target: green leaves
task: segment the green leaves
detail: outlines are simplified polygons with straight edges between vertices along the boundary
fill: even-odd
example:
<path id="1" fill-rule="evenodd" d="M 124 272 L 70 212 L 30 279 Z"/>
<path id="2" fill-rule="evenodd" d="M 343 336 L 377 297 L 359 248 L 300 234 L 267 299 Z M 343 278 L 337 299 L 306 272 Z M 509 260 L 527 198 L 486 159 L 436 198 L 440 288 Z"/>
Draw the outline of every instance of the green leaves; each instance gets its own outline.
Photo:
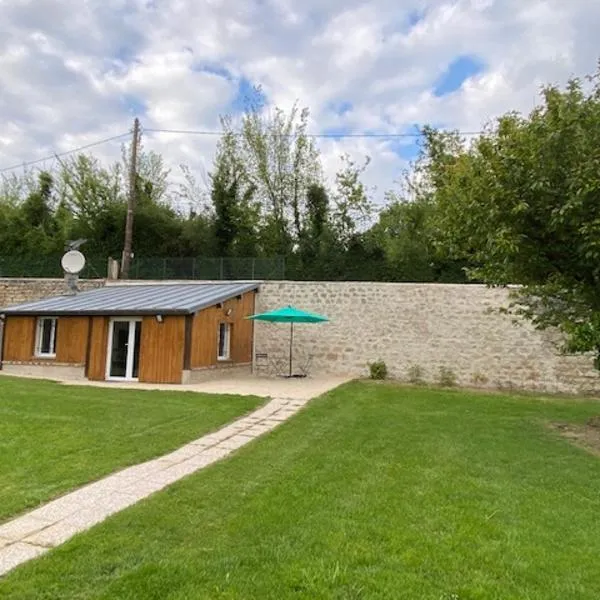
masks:
<path id="1" fill-rule="evenodd" d="M 585 91 L 579 79 L 573 79 L 563 91 L 551 85 L 543 91 L 543 104 L 526 117 L 511 113 L 500 118 L 495 125 L 468 145 L 454 135 L 427 130 L 422 162 L 425 182 L 433 189 L 440 244 L 452 250 L 453 255 L 476 263 L 471 273 L 494 285 L 523 284 L 513 308 L 518 313 L 532 320 L 537 327 L 559 327 L 566 336 L 565 350 L 569 352 L 600 352 L 600 99 L 597 78 L 592 91 Z"/>

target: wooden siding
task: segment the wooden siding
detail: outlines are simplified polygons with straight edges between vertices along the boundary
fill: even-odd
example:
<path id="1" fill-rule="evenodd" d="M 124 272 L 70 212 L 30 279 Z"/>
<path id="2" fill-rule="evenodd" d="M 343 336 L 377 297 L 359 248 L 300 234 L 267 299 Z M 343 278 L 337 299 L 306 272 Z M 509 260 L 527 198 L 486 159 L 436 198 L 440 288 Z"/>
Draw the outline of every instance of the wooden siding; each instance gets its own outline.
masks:
<path id="1" fill-rule="evenodd" d="M 91 326 L 87 367 L 87 377 L 91 380 L 104 380 L 106 372 L 106 357 L 108 338 L 108 317 L 96 316 L 91 319 Z"/>
<path id="2" fill-rule="evenodd" d="M 35 336 L 36 318 L 29 316 L 7 316 L 4 328 L 4 351 L 3 360 L 8 361 L 31 361 L 34 357 Z"/>
<path id="3" fill-rule="evenodd" d="M 192 330 L 191 368 L 200 368 L 214 366 L 221 362 L 217 360 L 218 326 L 219 322 L 227 322 L 231 324 L 231 333 L 230 350 L 231 358 L 230 363 L 250 363 L 252 358 L 253 322 L 244 318 L 254 313 L 255 301 L 255 291 L 244 294 L 240 299 L 234 298 L 223 303 L 221 307 L 215 306 L 200 311 L 194 318 Z M 225 315 L 229 309 L 233 310 L 230 316 Z"/>
<path id="4" fill-rule="evenodd" d="M 154 316 L 149 316 L 143 318 L 141 334 L 139 378 L 140 382 L 167 383 L 181 383 L 183 366 L 185 330 L 185 316 L 164 316 L 162 324 L 158 322 Z"/>
<path id="5" fill-rule="evenodd" d="M 243 295 L 240 303 L 239 310 L 234 312 L 239 313 L 234 320 L 232 329 L 231 352 L 231 356 L 234 363 L 250 363 L 252 359 L 253 334 L 254 322 L 245 318 L 255 313 L 255 292 L 251 292 Z"/>
<path id="6" fill-rule="evenodd" d="M 89 321 L 89 317 L 60 317 L 57 321 L 56 346 L 56 361 L 60 363 L 85 364 L 88 343 Z"/>

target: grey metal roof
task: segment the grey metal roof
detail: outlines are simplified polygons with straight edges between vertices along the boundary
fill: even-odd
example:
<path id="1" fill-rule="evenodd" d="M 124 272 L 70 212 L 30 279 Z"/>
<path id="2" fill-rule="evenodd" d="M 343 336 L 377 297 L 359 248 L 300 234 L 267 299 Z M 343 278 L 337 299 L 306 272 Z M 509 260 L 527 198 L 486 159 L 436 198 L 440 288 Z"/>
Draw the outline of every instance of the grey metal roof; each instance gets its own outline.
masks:
<path id="1" fill-rule="evenodd" d="M 112 285 L 72 295 L 54 297 L 0 309 L 0 313 L 8 315 L 134 315 L 153 314 L 190 314 L 260 287 L 258 282 L 224 282 L 216 283 L 164 284 L 144 285 Z"/>

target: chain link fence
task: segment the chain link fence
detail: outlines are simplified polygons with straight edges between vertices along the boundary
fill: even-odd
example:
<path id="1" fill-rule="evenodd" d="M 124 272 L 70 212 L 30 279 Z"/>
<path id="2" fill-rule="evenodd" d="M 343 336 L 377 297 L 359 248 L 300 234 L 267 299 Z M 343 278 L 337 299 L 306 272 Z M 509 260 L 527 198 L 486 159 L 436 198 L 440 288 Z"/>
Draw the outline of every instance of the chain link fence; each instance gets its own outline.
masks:
<path id="1" fill-rule="evenodd" d="M 285 278 L 285 261 L 284 257 L 268 258 L 147 258 L 133 258 L 130 270 L 130 278 L 138 280 L 166 280 L 171 279 L 190 280 L 280 280 Z M 37 278 L 62 278 L 61 255 L 44 257 L 0 257 L 0 277 Z M 105 278 L 107 274 L 107 257 L 86 257 L 86 265 L 79 277 L 83 278 Z"/>
<path id="2" fill-rule="evenodd" d="M 170 279 L 187 280 L 254 280 L 258 279 L 273 280 L 285 278 L 285 261 L 284 257 L 270 258 L 142 258 L 133 258 L 130 270 L 130 279 L 143 279 L 165 280 Z"/>

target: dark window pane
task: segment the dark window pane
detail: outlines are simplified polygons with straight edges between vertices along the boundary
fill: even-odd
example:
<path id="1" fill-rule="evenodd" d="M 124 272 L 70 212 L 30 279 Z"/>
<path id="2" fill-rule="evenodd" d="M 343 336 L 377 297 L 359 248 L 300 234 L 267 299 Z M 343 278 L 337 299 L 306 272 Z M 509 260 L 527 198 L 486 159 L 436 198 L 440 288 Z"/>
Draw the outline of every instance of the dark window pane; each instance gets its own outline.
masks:
<path id="1" fill-rule="evenodd" d="M 55 332 L 56 320 L 45 318 L 40 320 L 39 345 L 38 352 L 41 354 L 54 354 L 56 345 L 55 340 Z"/>
<path id="2" fill-rule="evenodd" d="M 110 377 L 126 377 L 127 365 L 128 335 L 129 336 L 129 321 L 114 321 L 112 325 L 113 327 L 113 332 L 111 352 L 110 373 Z"/>
<path id="3" fill-rule="evenodd" d="M 141 327 L 142 323 L 138 321 L 134 323 L 135 329 L 133 356 L 133 363 L 132 378 L 138 378 L 139 374 L 139 361 L 140 347 L 141 331 Z"/>
<path id="4" fill-rule="evenodd" d="M 230 325 L 226 323 L 220 323 L 219 326 L 218 353 L 218 358 L 223 359 L 229 359 L 230 329 Z"/>

